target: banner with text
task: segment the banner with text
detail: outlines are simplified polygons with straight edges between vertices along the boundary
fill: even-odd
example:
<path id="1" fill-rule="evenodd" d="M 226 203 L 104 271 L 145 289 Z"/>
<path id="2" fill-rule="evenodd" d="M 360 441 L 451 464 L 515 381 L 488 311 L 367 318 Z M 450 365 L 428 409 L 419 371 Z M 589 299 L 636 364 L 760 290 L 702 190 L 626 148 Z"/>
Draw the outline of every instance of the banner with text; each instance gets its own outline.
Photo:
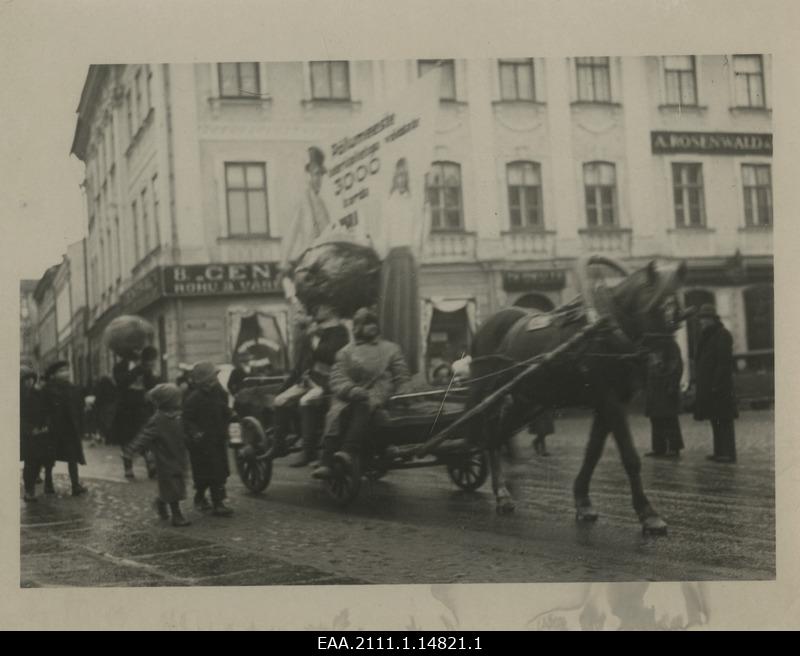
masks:
<path id="1" fill-rule="evenodd" d="M 328 176 L 321 193 L 334 225 L 353 229 L 356 233 L 369 235 L 377 246 L 382 241 L 388 205 L 403 195 L 405 205 L 413 209 L 414 215 L 421 216 L 425 200 L 425 177 L 433 158 L 434 130 L 440 95 L 440 72 L 433 70 L 413 82 L 397 97 L 374 109 L 369 109 L 348 127 L 341 137 L 324 148 Z"/>

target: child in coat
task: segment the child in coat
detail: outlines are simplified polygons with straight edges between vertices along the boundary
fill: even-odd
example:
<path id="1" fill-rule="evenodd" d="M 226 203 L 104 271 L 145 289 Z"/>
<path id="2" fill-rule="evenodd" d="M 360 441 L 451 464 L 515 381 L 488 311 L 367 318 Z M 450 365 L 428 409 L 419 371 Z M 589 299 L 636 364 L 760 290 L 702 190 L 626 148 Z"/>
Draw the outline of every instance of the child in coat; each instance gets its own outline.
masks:
<path id="1" fill-rule="evenodd" d="M 191 524 L 181 513 L 180 503 L 186 496 L 185 474 L 188 468 L 188 454 L 183 424 L 181 415 L 182 393 L 177 385 L 169 383 L 156 385 L 148 394 L 148 398 L 156 408 L 156 412 L 130 444 L 126 448 L 126 457 L 131 457 L 136 453 L 149 449 L 154 454 L 156 467 L 159 496 L 156 500 L 155 505 L 160 517 L 165 520 L 169 519 L 171 514 L 173 526 L 182 527 Z"/>

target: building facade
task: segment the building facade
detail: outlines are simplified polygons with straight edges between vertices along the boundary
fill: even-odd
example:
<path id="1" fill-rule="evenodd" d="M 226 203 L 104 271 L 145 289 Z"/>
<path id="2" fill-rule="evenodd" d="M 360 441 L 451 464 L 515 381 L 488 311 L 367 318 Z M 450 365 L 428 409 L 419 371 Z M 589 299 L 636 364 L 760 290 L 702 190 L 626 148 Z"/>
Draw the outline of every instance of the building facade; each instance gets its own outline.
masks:
<path id="1" fill-rule="evenodd" d="M 241 63 L 91 66 L 80 102 L 73 152 L 86 163 L 88 312 L 88 347 L 93 374 L 110 370 L 110 354 L 102 348 L 102 330 L 119 313 L 138 313 L 154 322 L 164 375 L 173 377 L 180 363 L 206 359 L 227 363 L 244 326 L 256 322 L 274 343 L 274 358 L 279 367 L 289 346 L 286 308 L 276 276 L 282 245 L 304 182 L 306 148 L 341 135 L 341 128 L 371 105 L 395 94 L 434 65 L 441 69 L 441 95 L 433 158 L 426 182 L 432 217 L 421 269 L 423 363 L 457 357 L 468 348 L 472 332 L 483 317 L 511 303 L 548 310 L 576 294 L 571 268 L 581 253 L 602 252 L 636 267 L 653 258 L 687 260 L 690 273 L 685 295 L 689 304 L 712 302 L 733 334 L 737 352 L 769 353 L 772 348 L 772 182 L 771 57 L 733 54 L 714 56 L 476 60 Z M 682 350 L 689 352 L 694 335 L 680 334 Z"/>
<path id="2" fill-rule="evenodd" d="M 20 364 L 39 370 L 38 318 L 38 310 L 34 296 L 38 281 L 36 280 L 22 279 L 20 283 Z"/>

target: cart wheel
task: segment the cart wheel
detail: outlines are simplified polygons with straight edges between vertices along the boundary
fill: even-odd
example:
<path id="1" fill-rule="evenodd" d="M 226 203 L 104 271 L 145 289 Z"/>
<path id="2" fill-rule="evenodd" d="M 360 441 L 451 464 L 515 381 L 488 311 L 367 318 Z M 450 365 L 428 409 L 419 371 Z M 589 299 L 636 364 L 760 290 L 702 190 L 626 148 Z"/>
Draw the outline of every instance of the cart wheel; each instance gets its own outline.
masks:
<path id="1" fill-rule="evenodd" d="M 237 471 L 242 482 L 249 491 L 255 494 L 263 492 L 270 485 L 273 469 L 273 464 L 272 459 L 264 456 L 259 456 L 252 452 L 247 446 L 237 451 L 236 458 Z"/>
<path id="2" fill-rule="evenodd" d="M 454 460 L 447 464 L 447 471 L 452 481 L 461 489 L 467 491 L 474 491 L 481 487 L 487 479 L 488 475 L 488 464 L 485 452 L 481 451 L 476 451 Z"/>
<path id="3" fill-rule="evenodd" d="M 338 452 L 333 456 L 332 475 L 325 482 L 325 488 L 329 496 L 339 505 L 343 507 L 347 505 L 357 497 L 361 484 L 360 467 L 345 453 Z"/>

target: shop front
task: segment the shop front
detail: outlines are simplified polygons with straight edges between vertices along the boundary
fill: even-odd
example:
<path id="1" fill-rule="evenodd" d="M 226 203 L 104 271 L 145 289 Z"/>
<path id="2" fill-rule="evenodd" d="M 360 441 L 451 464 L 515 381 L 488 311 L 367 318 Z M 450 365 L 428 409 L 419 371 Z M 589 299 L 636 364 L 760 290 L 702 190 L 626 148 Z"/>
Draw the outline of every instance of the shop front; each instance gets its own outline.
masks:
<path id="1" fill-rule="evenodd" d="M 567 278 L 565 269 L 553 268 L 549 269 L 533 270 L 519 269 L 501 271 L 502 288 L 507 300 L 506 304 L 542 312 L 547 312 L 552 310 L 563 302 L 562 294 Z"/>

